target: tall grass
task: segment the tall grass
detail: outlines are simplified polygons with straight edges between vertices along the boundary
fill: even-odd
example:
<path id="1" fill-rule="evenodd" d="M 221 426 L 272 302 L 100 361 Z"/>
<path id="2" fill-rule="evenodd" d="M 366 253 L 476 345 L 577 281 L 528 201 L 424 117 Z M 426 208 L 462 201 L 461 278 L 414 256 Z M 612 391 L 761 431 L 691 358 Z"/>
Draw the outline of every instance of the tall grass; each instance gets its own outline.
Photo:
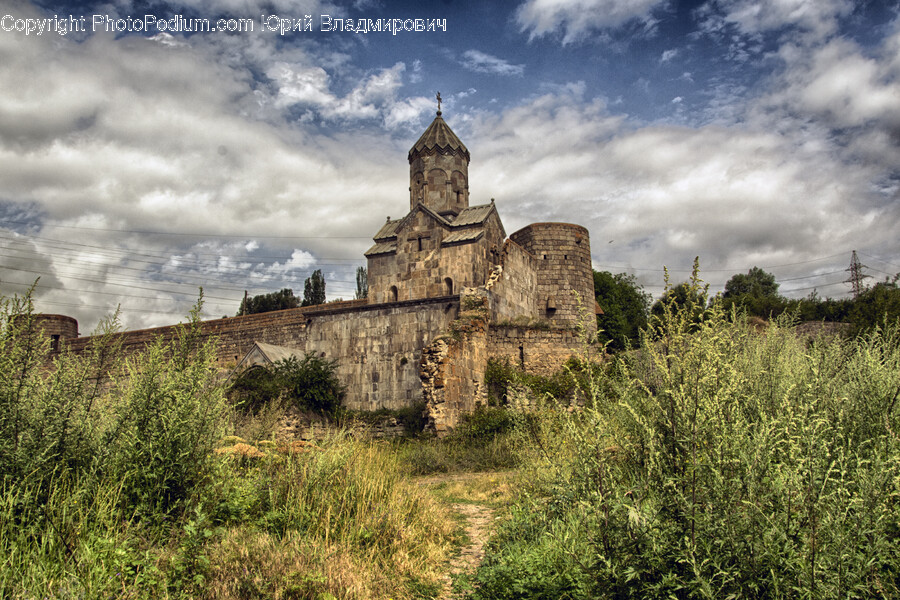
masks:
<path id="1" fill-rule="evenodd" d="M 511 469 L 518 465 L 514 440 L 510 435 L 514 428 L 516 415 L 505 408 L 484 406 L 479 406 L 473 413 L 463 416 L 459 425 L 450 435 L 442 439 L 425 437 L 401 440 L 394 444 L 394 448 L 404 472 L 410 475 L 427 475 L 436 473 L 489 471 Z"/>
<path id="2" fill-rule="evenodd" d="M 615 377 L 592 388 L 607 395 L 575 415 L 547 406 L 527 431 L 524 459 L 532 473 L 530 490 L 501 529 L 478 576 L 478 598 L 856 598 L 900 597 L 900 324 L 889 324 L 853 341 L 836 338 L 802 339 L 785 317 L 760 332 L 738 314 L 727 314 L 716 303 L 706 312 L 670 304 L 646 334 L 639 350 L 619 358 Z"/>
<path id="3" fill-rule="evenodd" d="M 227 492 L 230 497 L 244 499 L 230 519 L 236 525 L 212 548 L 210 578 L 212 584 L 204 597 L 231 598 L 310 597 L 327 592 L 337 597 L 358 598 L 387 597 L 431 597 L 439 588 L 441 567 L 451 548 L 454 525 L 434 499 L 407 481 L 399 469 L 395 454 L 384 444 L 374 444 L 339 432 L 316 447 L 293 445 L 265 449 L 265 454 L 248 460 L 234 453 L 226 467 L 241 475 L 229 481 L 243 490 Z"/>
<path id="4" fill-rule="evenodd" d="M 0 598 L 279 598 L 310 599 L 392 597 L 397 599 L 434 596 L 455 526 L 433 499 L 403 480 L 393 455 L 386 449 L 338 434 L 317 447 L 273 442 L 221 444 L 230 428 L 228 408 L 215 372 L 214 342 L 201 340 L 198 305 L 173 339 L 158 339 L 144 351 L 123 361 L 115 336 L 116 319 L 108 320 L 93 347 L 84 353 L 51 355 L 27 298 L 0 299 Z M 265 430 L 243 423 L 244 430 Z"/>

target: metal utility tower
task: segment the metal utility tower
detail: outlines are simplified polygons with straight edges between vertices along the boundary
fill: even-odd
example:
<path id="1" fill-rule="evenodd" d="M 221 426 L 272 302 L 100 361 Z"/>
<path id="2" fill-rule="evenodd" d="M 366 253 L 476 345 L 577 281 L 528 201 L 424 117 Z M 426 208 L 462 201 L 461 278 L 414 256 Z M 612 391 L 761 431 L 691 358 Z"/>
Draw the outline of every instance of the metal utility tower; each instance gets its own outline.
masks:
<path id="1" fill-rule="evenodd" d="M 850 274 L 850 278 L 843 283 L 851 283 L 853 290 L 853 296 L 856 300 L 864 290 L 862 283 L 863 279 L 870 277 L 862 272 L 862 269 L 867 267 L 865 265 L 861 264 L 858 258 L 856 250 L 853 249 L 850 266 L 846 269 Z"/>

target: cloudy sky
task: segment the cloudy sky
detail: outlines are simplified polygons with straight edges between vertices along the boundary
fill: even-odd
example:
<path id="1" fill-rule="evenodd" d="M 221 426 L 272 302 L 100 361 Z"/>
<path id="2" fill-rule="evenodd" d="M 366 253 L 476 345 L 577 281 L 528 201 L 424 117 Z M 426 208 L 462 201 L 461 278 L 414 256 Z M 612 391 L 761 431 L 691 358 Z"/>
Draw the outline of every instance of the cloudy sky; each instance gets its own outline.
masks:
<path id="1" fill-rule="evenodd" d="M 694 256 L 700 256 L 702 276 L 716 292 L 731 275 L 759 266 L 775 274 L 785 295 L 845 297 L 851 251 L 855 249 L 875 282 L 900 269 L 900 0 L 523 0 L 516 2 L 448 0 L 434 2 L 241 0 L 157 2 L 0 2 L 0 293 L 21 295 L 37 277 L 36 309 L 75 316 L 84 335 L 119 304 L 127 329 L 182 321 L 203 286 L 206 318 L 235 314 L 246 289 L 251 295 L 291 287 L 299 296 L 312 269 L 323 269 L 329 299 L 354 297 L 355 270 L 385 216 L 400 217 L 408 211 L 408 150 L 435 115 L 435 92 L 441 91 L 445 119 L 471 150 L 470 187 L 473 205 L 495 199 L 508 232 L 537 221 L 571 221 L 589 227 L 595 269 L 632 273 L 656 297 L 662 292 L 664 265 L 676 283 L 687 278 Z M 334 31 L 338 23 L 400 19 L 400 32 Z M 180 31 L 190 20 L 204 19 L 253 31 Z M 416 19 L 439 24 L 434 31 L 415 31 Z"/>

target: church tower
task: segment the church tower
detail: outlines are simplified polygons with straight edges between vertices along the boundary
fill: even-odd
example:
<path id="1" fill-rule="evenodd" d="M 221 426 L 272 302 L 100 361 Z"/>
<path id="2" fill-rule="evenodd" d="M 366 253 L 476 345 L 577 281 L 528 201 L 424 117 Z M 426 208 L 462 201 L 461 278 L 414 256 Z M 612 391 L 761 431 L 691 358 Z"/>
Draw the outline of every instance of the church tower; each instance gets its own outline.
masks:
<path id="1" fill-rule="evenodd" d="M 434 120 L 410 150 L 408 156 L 410 167 L 410 211 L 420 202 L 441 216 L 453 218 L 469 206 L 468 169 L 470 158 L 469 151 L 443 119 L 440 105 L 441 99 L 438 93 L 438 111 Z"/>

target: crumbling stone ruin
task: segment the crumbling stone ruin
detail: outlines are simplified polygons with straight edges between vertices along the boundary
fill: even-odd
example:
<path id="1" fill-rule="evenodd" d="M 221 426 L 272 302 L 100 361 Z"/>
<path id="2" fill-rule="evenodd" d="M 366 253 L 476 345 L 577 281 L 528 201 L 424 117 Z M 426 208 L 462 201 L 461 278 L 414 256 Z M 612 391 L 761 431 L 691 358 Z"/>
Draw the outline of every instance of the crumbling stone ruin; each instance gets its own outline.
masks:
<path id="1" fill-rule="evenodd" d="M 569 223 L 535 223 L 507 236 L 495 202 L 471 206 L 468 179 L 469 151 L 443 119 L 441 110 L 410 151 L 409 213 L 397 220 L 389 217 L 373 238 L 374 244 L 365 252 L 368 268 L 369 296 L 363 299 L 202 322 L 203 336 L 215 336 L 219 345 L 219 367 L 226 373 L 254 362 L 261 344 L 291 353 L 313 352 L 338 362 L 338 375 L 347 387 L 346 407 L 357 410 L 398 409 L 425 402 L 429 426 L 440 435 L 453 429 L 461 416 L 487 400 L 483 376 L 489 357 L 504 358 L 530 372 L 549 375 L 581 347 L 574 329 L 585 312 L 578 304 L 581 298 L 590 315 L 584 322 L 589 335 L 595 332 L 592 267 L 588 230 Z M 48 331 L 77 351 L 86 347 L 91 338 L 79 337 L 68 316 L 46 315 Z M 125 353 L 143 348 L 153 337 L 173 335 L 175 326 L 122 333 Z"/>

